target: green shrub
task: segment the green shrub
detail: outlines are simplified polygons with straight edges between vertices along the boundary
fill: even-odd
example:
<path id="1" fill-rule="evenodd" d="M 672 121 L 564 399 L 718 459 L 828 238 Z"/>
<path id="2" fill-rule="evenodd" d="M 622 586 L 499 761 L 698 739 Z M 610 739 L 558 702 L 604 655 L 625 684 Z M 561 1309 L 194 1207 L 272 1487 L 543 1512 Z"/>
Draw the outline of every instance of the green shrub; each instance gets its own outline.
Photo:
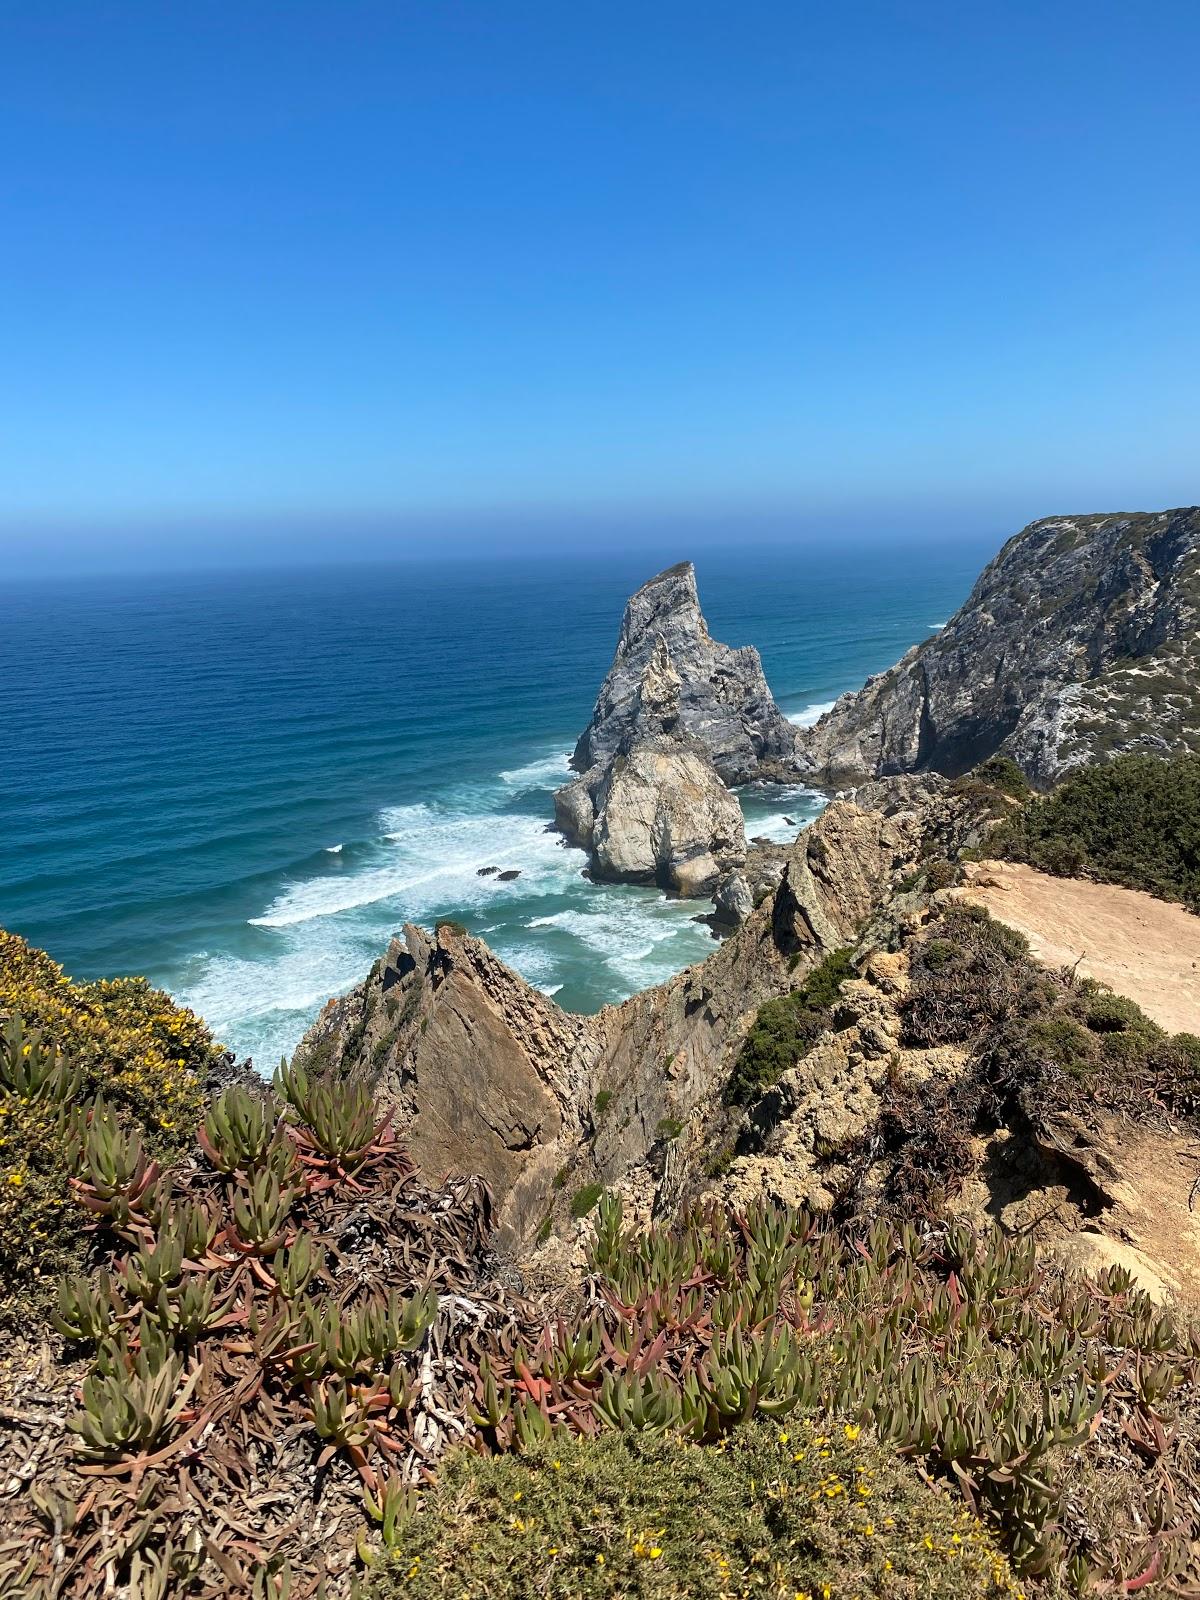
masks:
<path id="1" fill-rule="evenodd" d="M 915 1469 L 856 1428 L 819 1429 L 810 1420 L 791 1429 L 760 1423 L 739 1431 L 720 1451 L 665 1438 L 607 1433 L 596 1440 L 556 1439 L 523 1455 L 483 1458 L 461 1449 L 446 1460 L 387 1572 L 375 1581 L 373 1595 L 464 1600 L 616 1600 L 616 1596 L 651 1600 L 757 1594 L 765 1597 L 846 1596 L 973 1600 L 1019 1594 L 1019 1586 L 985 1530 L 964 1507 L 921 1479 Z"/>
<path id="2" fill-rule="evenodd" d="M 1025 1036 L 1030 1051 L 1036 1058 L 1078 1077 L 1085 1077 L 1094 1070 L 1099 1060 L 1099 1051 L 1095 1039 L 1085 1026 L 1068 1016 L 1056 1016 L 1032 1022 Z"/>
<path id="3" fill-rule="evenodd" d="M 1030 785 L 1022 769 L 1010 758 L 1000 755 L 993 755 L 982 762 L 968 776 L 977 782 L 984 784 L 1006 796 L 1020 800 L 1026 799 L 1031 793 Z"/>
<path id="4" fill-rule="evenodd" d="M 1061 876 L 1085 875 L 1179 901 L 1194 909 L 1200 907 L 1200 756 L 1188 755 L 1167 759 L 1131 754 L 1075 771 L 1048 797 L 1030 800 L 1020 814 L 999 825 L 988 845 L 995 853 Z"/>
<path id="5" fill-rule="evenodd" d="M 22 1020 L 26 1044 L 36 1035 L 60 1049 L 75 1073 L 73 1092 L 61 1102 L 11 1091 L 0 1080 L 0 1324 L 26 1321 L 44 1311 L 59 1275 L 80 1264 L 84 1249 L 83 1217 L 68 1199 L 68 1178 L 76 1172 L 75 1141 L 68 1114 L 102 1095 L 121 1124 L 138 1130 L 150 1156 L 170 1157 L 190 1145 L 203 1106 L 203 1075 L 224 1058 L 204 1023 L 141 978 L 74 983 L 54 961 L 16 936 L 0 929 L 0 1026 Z"/>
<path id="6" fill-rule="evenodd" d="M 607 1089 L 602 1089 L 595 1095 L 595 1109 L 598 1116 L 602 1116 L 614 1098 L 614 1091 Z"/>
<path id="7" fill-rule="evenodd" d="M 1011 1013 L 1036 1014 L 1050 985 L 1028 961 L 1028 945 L 1022 936 L 991 918 L 981 907 L 955 905 L 947 909 L 929 929 L 928 937 L 914 945 L 910 966 L 910 987 L 902 1006 L 902 1042 L 922 1048 L 966 1042 Z"/>
<path id="8" fill-rule="evenodd" d="M 439 933 L 445 931 L 457 936 L 464 937 L 468 935 L 469 931 L 461 921 L 446 917 L 437 919 L 434 930 Z"/>
<path id="9" fill-rule="evenodd" d="M 572 1216 L 578 1219 L 585 1217 L 593 1210 L 604 1192 L 604 1186 L 600 1183 L 593 1183 L 580 1188 L 572 1198 L 570 1209 Z"/>
<path id="10" fill-rule="evenodd" d="M 664 1117 L 657 1123 L 655 1131 L 656 1137 L 662 1141 L 670 1141 L 676 1139 L 682 1131 L 684 1125 L 674 1118 Z"/>
<path id="11" fill-rule="evenodd" d="M 927 863 L 924 870 L 925 884 L 928 892 L 933 893 L 953 886 L 958 880 L 959 873 L 956 865 L 941 857 L 935 857 Z"/>
<path id="12" fill-rule="evenodd" d="M 828 1028 L 832 1010 L 844 982 L 855 975 L 849 948 L 832 950 L 795 991 L 767 1002 L 760 1009 L 746 1037 L 724 1094 L 727 1104 L 750 1104 L 807 1054 L 822 1032 Z"/>

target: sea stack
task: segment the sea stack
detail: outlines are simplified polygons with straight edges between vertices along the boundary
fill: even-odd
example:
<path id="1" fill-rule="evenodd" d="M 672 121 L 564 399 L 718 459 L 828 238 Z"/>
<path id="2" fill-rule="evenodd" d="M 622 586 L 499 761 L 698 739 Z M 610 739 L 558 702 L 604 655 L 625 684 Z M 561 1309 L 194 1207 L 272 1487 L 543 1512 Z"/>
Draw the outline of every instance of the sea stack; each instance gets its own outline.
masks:
<path id="1" fill-rule="evenodd" d="M 745 864 L 747 848 L 740 808 L 728 785 L 769 778 L 794 781 L 796 731 L 775 705 L 754 647 L 732 648 L 712 639 L 700 608 L 692 562 L 682 562 L 653 577 L 628 600 L 615 656 L 571 763 L 581 775 L 555 794 L 556 823 L 566 836 L 591 853 L 591 873 L 601 880 L 655 883 L 684 895 L 709 896 L 724 876 Z"/>

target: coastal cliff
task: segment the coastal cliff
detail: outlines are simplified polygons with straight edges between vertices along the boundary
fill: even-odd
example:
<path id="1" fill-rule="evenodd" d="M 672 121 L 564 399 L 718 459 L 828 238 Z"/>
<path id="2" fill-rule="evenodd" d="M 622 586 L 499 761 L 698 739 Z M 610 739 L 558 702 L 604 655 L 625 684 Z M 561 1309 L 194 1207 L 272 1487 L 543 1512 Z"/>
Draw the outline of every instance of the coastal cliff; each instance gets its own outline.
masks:
<path id="1" fill-rule="evenodd" d="M 982 573 L 964 605 L 937 635 L 909 651 L 895 666 L 843 697 L 818 723 L 798 735 L 798 756 L 810 782 L 836 786 L 894 773 L 933 771 L 956 776 L 996 752 L 1011 757 L 1038 786 L 1050 785 L 1071 768 L 1127 750 L 1161 754 L 1200 749 L 1200 724 L 1193 679 L 1200 600 L 1200 509 L 1194 507 L 1151 514 L 1054 517 L 1034 522 L 1010 540 Z"/>
<path id="2" fill-rule="evenodd" d="M 792 774 L 795 730 L 775 704 L 754 647 L 731 648 L 712 639 L 699 605 L 693 565 L 684 561 L 645 583 L 627 602 L 615 656 L 571 762 L 581 775 L 555 795 L 555 823 L 570 841 L 590 851 L 592 875 L 598 879 L 655 883 L 684 895 L 711 895 L 723 878 L 746 863 L 747 847 L 740 808 L 727 785 Z"/>
<path id="3" fill-rule="evenodd" d="M 327 1005 L 299 1047 L 298 1061 L 369 1083 L 397 1112 L 407 1145 L 422 1172 L 471 1171 L 486 1178 L 495 1199 L 500 1238 L 508 1248 L 527 1249 L 552 1213 L 562 1220 L 572 1192 L 591 1184 L 624 1184 L 647 1211 L 670 1211 L 726 1118 L 722 1100 L 732 1069 L 732 1056 L 760 1006 L 789 990 L 830 952 L 853 943 L 946 825 L 962 840 L 976 835 L 972 810 L 922 785 L 884 785 L 875 810 L 837 801 L 786 852 L 780 887 L 704 962 L 591 1017 L 566 1013 L 497 959 L 484 943 L 452 924 L 441 924 L 434 936 L 407 926 L 362 986 Z"/>

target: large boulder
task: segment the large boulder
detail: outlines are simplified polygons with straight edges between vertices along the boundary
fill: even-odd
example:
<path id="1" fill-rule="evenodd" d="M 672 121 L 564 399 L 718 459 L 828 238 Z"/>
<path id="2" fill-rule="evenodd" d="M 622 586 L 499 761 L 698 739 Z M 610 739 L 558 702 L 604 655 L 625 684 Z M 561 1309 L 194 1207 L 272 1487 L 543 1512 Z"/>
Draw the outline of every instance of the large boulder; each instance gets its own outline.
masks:
<path id="1" fill-rule="evenodd" d="M 709 894 L 723 873 L 746 859 L 746 845 L 742 815 L 736 798 L 725 788 L 702 747 L 663 736 L 635 745 L 628 755 L 617 756 L 598 785 L 592 843 L 594 875 L 607 880 L 653 882 L 684 895 Z"/>

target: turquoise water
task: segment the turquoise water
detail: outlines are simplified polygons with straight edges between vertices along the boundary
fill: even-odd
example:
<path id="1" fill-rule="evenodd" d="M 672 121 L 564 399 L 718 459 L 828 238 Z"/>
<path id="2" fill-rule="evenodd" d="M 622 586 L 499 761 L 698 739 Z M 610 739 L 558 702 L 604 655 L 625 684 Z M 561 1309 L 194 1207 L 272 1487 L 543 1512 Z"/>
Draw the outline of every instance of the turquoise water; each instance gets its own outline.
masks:
<path id="1" fill-rule="evenodd" d="M 13 585 L 0 589 L 0 838 L 0 922 L 46 948 L 78 977 L 142 971 L 204 1014 L 228 1044 L 267 1067 L 295 1042 L 323 1000 L 355 983 L 404 920 L 461 919 L 529 979 L 570 1009 L 593 1010 L 667 976 L 712 948 L 697 909 L 647 889 L 592 885 L 579 875 L 585 859 L 547 830 L 552 795 L 611 658 L 626 594 L 682 552 L 668 549 L 649 556 L 409 566 Z M 757 645 L 782 708 L 800 718 L 895 659 L 960 605 L 985 552 L 973 547 L 707 552 L 696 559 L 701 597 L 715 637 Z M 786 838 L 821 806 L 819 795 L 745 793 L 748 832 Z M 477 875 L 487 865 L 521 872 L 513 883 Z"/>

